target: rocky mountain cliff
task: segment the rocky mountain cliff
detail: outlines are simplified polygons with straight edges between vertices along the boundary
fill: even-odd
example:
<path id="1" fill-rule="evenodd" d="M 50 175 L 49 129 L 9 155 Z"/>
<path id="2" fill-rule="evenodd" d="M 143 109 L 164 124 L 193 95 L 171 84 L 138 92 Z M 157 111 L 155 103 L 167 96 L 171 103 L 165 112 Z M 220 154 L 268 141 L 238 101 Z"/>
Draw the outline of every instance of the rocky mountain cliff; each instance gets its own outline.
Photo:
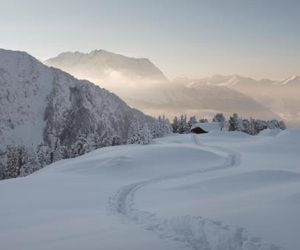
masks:
<path id="1" fill-rule="evenodd" d="M 114 53 L 103 50 L 94 50 L 88 53 L 76 52 L 65 52 L 60 54 L 56 57 L 46 60 L 45 64 L 59 68 L 67 72 L 80 78 L 89 79 L 102 82 L 111 78 L 115 78 L 119 80 L 122 78 L 129 79 L 137 81 L 141 79 L 152 81 L 166 81 L 167 79 L 161 71 L 147 58 L 137 58 L 129 57 Z"/>

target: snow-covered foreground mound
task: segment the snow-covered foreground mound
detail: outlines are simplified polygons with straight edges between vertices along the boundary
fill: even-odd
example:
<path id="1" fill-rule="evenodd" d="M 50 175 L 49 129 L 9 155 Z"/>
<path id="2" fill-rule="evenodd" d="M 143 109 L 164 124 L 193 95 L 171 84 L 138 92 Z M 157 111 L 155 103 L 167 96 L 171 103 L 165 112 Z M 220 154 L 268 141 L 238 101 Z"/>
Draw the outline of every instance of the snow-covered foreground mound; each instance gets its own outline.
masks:
<path id="1" fill-rule="evenodd" d="M 5 180 L 0 182 L 0 235 L 1 249 L 28 249 L 32 250 L 51 249 L 150 249 L 226 249 L 230 250 L 237 249 L 252 250 L 279 249 L 300 250 L 300 240 L 298 236 L 300 229 L 300 130 L 287 130 L 277 134 L 267 133 L 252 137 L 241 133 L 227 132 L 202 135 L 178 135 L 156 140 L 154 144 L 145 146 L 131 145 L 103 148 L 77 158 L 57 162 L 25 178 Z"/>

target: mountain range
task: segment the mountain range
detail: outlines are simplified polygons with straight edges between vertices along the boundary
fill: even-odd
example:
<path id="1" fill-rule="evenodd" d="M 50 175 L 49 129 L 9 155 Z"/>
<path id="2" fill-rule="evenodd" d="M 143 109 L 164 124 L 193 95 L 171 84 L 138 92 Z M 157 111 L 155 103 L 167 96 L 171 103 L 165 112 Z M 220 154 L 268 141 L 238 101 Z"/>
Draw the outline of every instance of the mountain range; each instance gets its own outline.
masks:
<path id="1" fill-rule="evenodd" d="M 282 117 L 288 121 L 297 121 L 299 115 L 299 108 L 295 107 L 295 102 L 299 101 L 299 97 L 295 95 L 295 91 L 291 91 L 292 86 L 298 90 L 298 85 L 299 77 L 293 77 L 281 82 L 264 79 L 259 81 L 249 78 L 236 75 L 225 76 L 217 75 L 209 78 L 197 79 L 184 79 L 168 80 L 164 75 L 161 70 L 147 59 L 127 57 L 101 50 L 94 50 L 89 53 L 71 52 L 66 52 L 44 62 L 48 65 L 57 67 L 77 77 L 92 80 L 100 86 L 106 88 L 120 96 L 130 105 L 141 110 L 150 115 L 166 114 L 170 118 L 181 113 L 185 113 L 210 118 L 217 112 L 221 112 L 228 116 L 234 112 L 237 112 L 243 116 L 268 119 Z M 284 87 L 285 91 L 281 91 Z"/>
<path id="2" fill-rule="evenodd" d="M 209 85 L 219 86 L 234 87 L 239 87 L 252 86 L 250 87 L 259 86 L 257 87 L 266 86 L 270 87 L 283 86 L 289 87 L 294 86 L 300 86 L 300 76 L 294 75 L 287 78 L 283 80 L 276 80 L 264 79 L 256 80 L 252 78 L 238 75 L 214 75 L 211 77 L 209 77 L 196 80 L 197 81 L 196 85 L 204 84 Z"/>
<path id="3" fill-rule="evenodd" d="M 300 124 L 300 76 L 291 76 L 283 80 L 278 80 L 278 81 L 266 79 L 257 80 L 247 77 L 235 75 L 228 76 L 216 75 L 209 78 L 205 78 L 192 82 L 189 86 L 200 89 L 204 86 L 220 86 L 232 89 L 249 96 L 259 103 L 283 118 L 287 123 L 293 126 L 299 126 Z"/>

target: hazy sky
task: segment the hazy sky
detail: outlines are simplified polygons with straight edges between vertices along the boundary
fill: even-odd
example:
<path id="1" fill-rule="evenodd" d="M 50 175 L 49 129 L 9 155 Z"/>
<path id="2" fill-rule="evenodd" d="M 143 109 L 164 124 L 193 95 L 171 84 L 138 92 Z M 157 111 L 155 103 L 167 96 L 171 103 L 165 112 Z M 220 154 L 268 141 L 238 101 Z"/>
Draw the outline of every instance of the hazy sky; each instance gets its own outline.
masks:
<path id="1" fill-rule="evenodd" d="M 83 0 L 0 0 L 0 48 L 24 50 L 42 60 L 54 56 L 63 51 L 81 51 L 86 52 L 96 49 L 103 49 L 132 56 L 149 58 L 170 77 L 182 76 L 195 77 L 208 76 L 214 74 L 239 74 L 259 78 L 265 77 L 277 79 L 286 77 L 293 74 L 300 74 L 300 0 L 208 0 L 204 1 L 182 0 L 121 0 L 117 1 Z"/>

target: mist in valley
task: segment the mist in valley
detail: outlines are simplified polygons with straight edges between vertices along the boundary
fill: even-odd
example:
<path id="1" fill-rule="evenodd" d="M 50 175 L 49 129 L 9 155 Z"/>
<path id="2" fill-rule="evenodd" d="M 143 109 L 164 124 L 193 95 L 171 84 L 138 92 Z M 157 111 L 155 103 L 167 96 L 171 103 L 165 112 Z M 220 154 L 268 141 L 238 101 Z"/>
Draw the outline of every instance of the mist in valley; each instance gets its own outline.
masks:
<path id="1" fill-rule="evenodd" d="M 233 113 L 237 113 L 244 117 L 249 117 L 265 119 L 283 119 L 290 127 L 299 126 L 300 122 L 300 94 L 300 77 L 294 76 L 278 81 L 266 79 L 258 80 L 237 75 L 215 75 L 210 77 L 195 79 L 184 78 L 168 79 L 160 69 L 149 60 L 145 58 L 134 58 L 102 50 L 94 50 L 89 53 L 73 52 L 66 52 L 45 61 L 47 65 L 59 68 L 81 79 L 86 79 L 116 94 L 126 101 L 129 105 L 153 116 L 158 116 L 163 114 L 170 119 L 183 114 L 211 119 L 217 113 L 223 113 L 228 117 Z"/>

